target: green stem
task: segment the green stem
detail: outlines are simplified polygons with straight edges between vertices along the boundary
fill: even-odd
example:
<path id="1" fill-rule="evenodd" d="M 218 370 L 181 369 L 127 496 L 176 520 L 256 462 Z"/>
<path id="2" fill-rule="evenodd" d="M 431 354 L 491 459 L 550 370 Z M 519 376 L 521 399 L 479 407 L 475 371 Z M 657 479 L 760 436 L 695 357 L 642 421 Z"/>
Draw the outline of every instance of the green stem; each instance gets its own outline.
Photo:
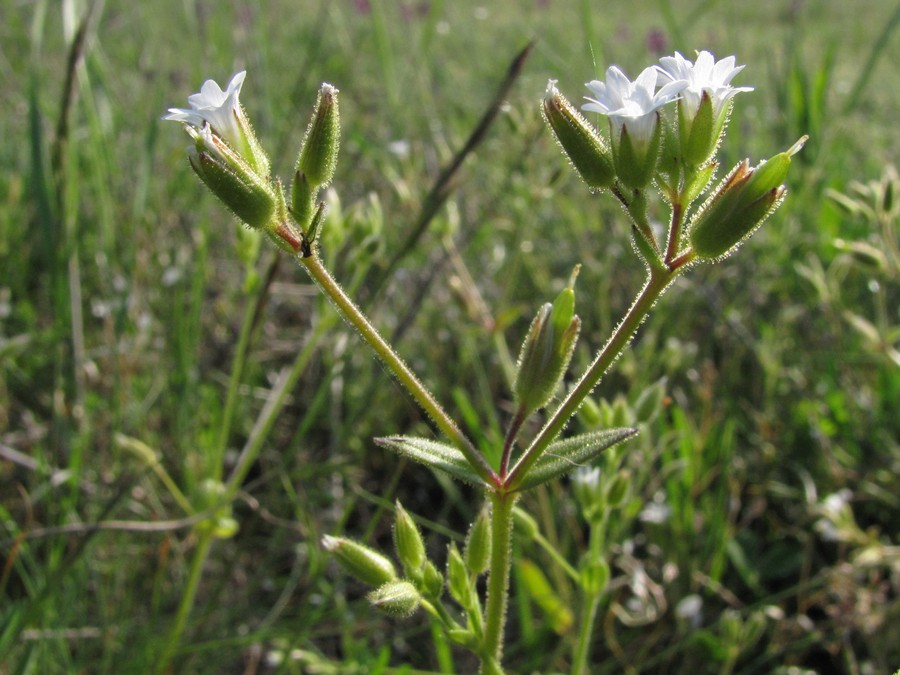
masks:
<path id="1" fill-rule="evenodd" d="M 594 626 L 603 593 L 595 593 L 587 597 L 582 612 L 579 628 L 579 634 L 573 658 L 571 675 L 588 675 L 588 662 Z"/>
<path id="2" fill-rule="evenodd" d="M 606 372 L 626 347 L 655 302 L 677 275 L 681 267 L 650 268 L 650 274 L 643 288 L 633 304 L 606 344 L 600 351 L 594 361 L 577 384 L 547 422 L 510 472 L 505 483 L 511 490 L 525 477 L 529 469 L 561 431 Z"/>
<path id="3" fill-rule="evenodd" d="M 526 410 L 520 406 L 515 415 L 508 428 L 504 443 L 500 466 L 500 478 L 504 478 L 507 474 L 512 451 L 517 436 L 526 418 Z"/>
<path id="4" fill-rule="evenodd" d="M 491 556 L 489 577 L 488 581 L 484 639 L 480 656 L 482 660 L 482 673 L 488 675 L 502 672 L 501 663 L 503 647 L 503 636 L 507 610 L 511 557 L 513 520 L 512 513 L 517 497 L 516 493 L 492 493 L 490 496 L 492 504 L 491 521 Z"/>
<path id="5" fill-rule="evenodd" d="M 435 399 L 432 394 L 396 353 L 372 325 L 363 313 L 345 293 L 323 265 L 317 255 L 312 255 L 298 258 L 313 279 L 330 299 L 342 316 L 359 331 L 363 338 L 409 392 L 438 427 L 459 449 L 473 468 L 488 485 L 499 485 L 499 479 L 484 457 L 474 446 Z"/>
<path id="6" fill-rule="evenodd" d="M 194 554 L 188 579 L 179 604 L 174 622 L 170 631 L 161 655 L 157 661 L 156 673 L 165 673 L 179 645 L 188 619 L 194 605 L 204 565 L 211 547 L 213 539 L 213 531 L 211 525 L 207 528 L 199 530 L 199 540 Z"/>

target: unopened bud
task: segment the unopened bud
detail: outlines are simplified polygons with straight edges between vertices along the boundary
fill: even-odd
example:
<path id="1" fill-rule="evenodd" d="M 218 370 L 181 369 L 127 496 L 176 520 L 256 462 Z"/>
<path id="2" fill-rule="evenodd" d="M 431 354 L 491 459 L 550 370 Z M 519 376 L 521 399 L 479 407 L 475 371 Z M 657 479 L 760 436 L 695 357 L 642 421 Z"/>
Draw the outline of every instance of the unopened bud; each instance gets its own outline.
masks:
<path id="1" fill-rule="evenodd" d="M 296 167 L 296 172 L 302 174 L 311 189 L 315 191 L 329 183 L 333 176 L 338 156 L 340 129 L 337 89 L 328 83 L 322 85 L 319 91 L 315 108 L 301 148 Z"/>
<path id="2" fill-rule="evenodd" d="M 481 574 L 487 570 L 490 563 L 491 549 L 491 525 L 488 511 L 483 507 L 469 531 L 465 543 L 464 554 L 466 566 L 471 573 L 475 575 Z"/>
<path id="3" fill-rule="evenodd" d="M 447 577 L 448 587 L 451 597 L 465 609 L 468 609 L 471 599 L 471 585 L 465 563 L 456 546 L 451 544 L 448 555 L 447 570 Z"/>
<path id="4" fill-rule="evenodd" d="M 397 555 L 408 575 L 412 576 L 419 573 L 426 560 L 425 546 L 421 533 L 410 515 L 401 505 L 399 500 L 396 505 L 394 532 L 394 541 Z"/>
<path id="5" fill-rule="evenodd" d="M 325 550 L 334 555 L 339 564 L 349 573 L 361 581 L 371 586 L 381 586 L 389 582 L 396 580 L 397 576 L 393 564 L 388 558 L 368 547 L 348 539 L 326 535 L 322 539 L 322 545 Z"/>
<path id="6" fill-rule="evenodd" d="M 419 606 L 421 598 L 414 585 L 407 581 L 398 580 L 386 583 L 367 595 L 367 597 L 373 606 L 393 616 L 406 617 L 412 615 Z"/>
<path id="7" fill-rule="evenodd" d="M 615 174 L 611 152 L 604 141 L 594 128 L 556 88 L 555 81 L 551 80 L 542 103 L 542 107 L 544 118 L 565 153 L 580 176 L 591 189 L 600 189 L 610 187 L 615 179 Z"/>
<path id="8" fill-rule="evenodd" d="M 529 415 L 549 402 L 560 382 L 572 356 L 580 327 L 580 320 L 574 313 L 575 294 L 572 286 L 574 275 L 572 283 L 560 293 L 552 305 L 548 302 L 541 307 L 532 323 L 520 353 L 514 391 L 520 409 Z"/>
<path id="9" fill-rule="evenodd" d="M 793 156 L 801 147 L 808 137 L 804 136 L 787 151 L 779 154 L 753 168 L 749 168 L 749 162 L 745 160 L 738 164 L 701 208 L 695 218 L 690 233 L 690 240 L 695 252 L 699 257 L 709 259 L 724 256 L 737 246 L 777 208 L 783 200 L 787 188 L 782 184 L 786 176 Z"/>

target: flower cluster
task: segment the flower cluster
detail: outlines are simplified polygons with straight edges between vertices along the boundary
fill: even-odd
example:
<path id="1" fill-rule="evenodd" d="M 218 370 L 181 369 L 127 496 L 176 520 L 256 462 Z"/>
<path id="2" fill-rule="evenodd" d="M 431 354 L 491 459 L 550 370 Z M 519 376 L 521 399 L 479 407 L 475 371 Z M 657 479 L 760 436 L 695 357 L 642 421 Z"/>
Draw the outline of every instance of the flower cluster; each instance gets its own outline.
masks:
<path id="1" fill-rule="evenodd" d="M 682 249 L 681 219 L 695 199 L 708 188 L 716 168 L 715 154 L 723 137 L 736 94 L 754 89 L 730 84 L 743 69 L 732 56 L 717 61 L 712 53 L 700 50 L 694 63 L 678 52 L 643 70 L 633 82 L 617 65 L 607 68 L 605 79 L 586 82 L 589 93 L 581 109 L 607 116 L 609 123 L 609 142 L 575 110 L 551 82 L 543 102 L 544 117 L 575 168 L 591 189 L 611 188 L 630 214 L 638 234 L 636 245 L 648 263 L 670 264 Z M 764 171 L 753 170 L 746 161 L 737 167 L 705 203 L 693 212 L 694 217 L 687 227 L 693 246 L 690 256 L 716 258 L 730 251 L 781 203 L 785 190 L 782 184 L 792 155 L 802 146 L 803 139 L 789 151 L 776 156 L 777 161 Z M 647 220 L 645 189 L 655 183 L 666 201 L 677 206 L 678 218 L 674 219 L 665 261 Z M 676 113 L 670 116 L 663 108 L 673 103 Z"/>
<path id="2" fill-rule="evenodd" d="M 318 201 L 319 191 L 329 183 L 334 173 L 340 132 L 337 99 L 338 90 L 327 83 L 322 85 L 298 158 L 293 182 L 290 208 L 280 181 L 270 175 L 268 158 L 253 131 L 239 99 L 246 73 L 242 71 L 234 75 L 224 91 L 214 80 L 205 80 L 200 91 L 187 97 L 190 108 L 170 108 L 164 119 L 183 123 L 194 144 L 189 153 L 190 164 L 199 177 L 224 204 L 245 224 L 265 232 L 282 248 L 308 255 L 315 243 L 324 213 L 324 203 Z"/>

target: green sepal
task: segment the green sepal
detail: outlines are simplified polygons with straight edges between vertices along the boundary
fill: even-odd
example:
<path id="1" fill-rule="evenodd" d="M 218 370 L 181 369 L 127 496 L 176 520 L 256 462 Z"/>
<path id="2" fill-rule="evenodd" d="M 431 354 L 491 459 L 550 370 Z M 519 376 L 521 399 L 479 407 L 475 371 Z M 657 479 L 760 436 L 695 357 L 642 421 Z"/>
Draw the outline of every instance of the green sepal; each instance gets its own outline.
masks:
<path id="1" fill-rule="evenodd" d="M 553 304 L 545 303 L 534 318 L 521 348 L 513 391 L 520 409 L 527 416 L 547 404 L 555 392 L 567 368 L 574 350 L 581 324 L 580 319 L 574 315 L 574 273 L 573 280 L 557 297 Z"/>
<path id="2" fill-rule="evenodd" d="M 398 578 L 392 562 L 382 554 L 360 543 L 341 537 L 336 537 L 325 535 L 322 539 L 322 546 L 325 550 L 333 555 L 338 562 L 346 571 L 359 580 L 371 586 L 381 586 Z"/>
<path id="3" fill-rule="evenodd" d="M 611 152 L 602 138 L 591 125 L 566 98 L 561 95 L 551 81 L 542 104 L 543 116 L 563 151 L 569 159 L 576 171 L 589 188 L 596 190 L 610 187 L 615 180 L 615 171 Z"/>
<path id="4" fill-rule="evenodd" d="M 486 486 L 481 478 L 472 468 L 461 452 L 455 447 L 425 438 L 405 436 L 393 436 L 374 439 L 375 443 L 382 447 L 392 450 L 403 456 L 438 470 L 442 471 L 459 480 L 477 486 Z"/>
<path id="5" fill-rule="evenodd" d="M 397 555 L 407 575 L 414 578 L 421 576 L 421 571 L 426 561 L 426 557 L 424 541 L 418 527 L 409 514 L 402 506 L 398 500 L 396 506 L 394 530 L 393 531 L 395 548 Z"/>
<path id="6" fill-rule="evenodd" d="M 296 166 L 296 172 L 303 174 L 313 193 L 330 182 L 335 170 L 339 148 L 340 124 L 337 89 L 329 84 L 323 84 L 318 93 L 316 105 L 299 154 Z"/>
<path id="7" fill-rule="evenodd" d="M 588 464 L 609 448 L 637 434 L 637 428 L 617 428 L 578 435 L 549 445 L 541 457 L 535 463 L 523 478 L 509 488 L 523 492 L 568 473 L 583 464 Z"/>
<path id="8" fill-rule="evenodd" d="M 404 618 L 412 615 L 420 605 L 421 597 L 413 584 L 405 580 L 395 580 L 384 584 L 368 594 L 367 598 L 374 607 L 390 615 Z"/>
<path id="9" fill-rule="evenodd" d="M 205 150 L 200 150 L 189 154 L 190 165 L 203 183 L 242 221 L 251 227 L 265 229 L 270 225 L 276 204 L 276 198 L 271 188 L 249 170 L 240 175 L 232 168 L 236 165 L 230 165 L 212 153 Z"/>
<path id="10" fill-rule="evenodd" d="M 470 528 L 466 538 L 463 554 L 466 565 L 470 573 L 477 576 L 487 571 L 490 563 L 491 551 L 491 525 L 488 509 L 484 506 Z"/>
<path id="11" fill-rule="evenodd" d="M 308 230 L 314 214 L 315 206 L 316 191 L 312 189 L 305 174 L 298 170 L 294 174 L 291 192 L 291 214 L 300 228 L 304 233 Z"/>
<path id="12" fill-rule="evenodd" d="M 690 205 L 708 186 L 718 165 L 718 162 L 711 162 L 689 174 L 681 193 L 682 205 Z"/>
<path id="13" fill-rule="evenodd" d="M 448 551 L 447 572 L 447 588 L 452 598 L 464 609 L 468 612 L 470 608 L 471 598 L 471 581 L 463 558 L 455 544 L 451 544 Z"/>
<path id="14" fill-rule="evenodd" d="M 711 98 L 708 92 L 704 91 L 696 115 L 692 121 L 687 118 L 682 100 L 678 102 L 679 123 L 682 149 L 682 156 L 685 164 L 689 167 L 696 167 L 701 165 L 712 155 L 719 140 L 716 127 L 716 121 L 713 117 L 713 106 Z"/>
<path id="15" fill-rule="evenodd" d="M 650 183 L 656 172 L 660 151 L 662 132 L 662 125 L 657 111 L 657 122 L 651 138 L 644 148 L 635 145 L 629 132 L 627 125 L 623 125 L 617 142 L 613 142 L 612 147 L 618 180 L 629 188 L 636 189 L 642 189 Z"/>

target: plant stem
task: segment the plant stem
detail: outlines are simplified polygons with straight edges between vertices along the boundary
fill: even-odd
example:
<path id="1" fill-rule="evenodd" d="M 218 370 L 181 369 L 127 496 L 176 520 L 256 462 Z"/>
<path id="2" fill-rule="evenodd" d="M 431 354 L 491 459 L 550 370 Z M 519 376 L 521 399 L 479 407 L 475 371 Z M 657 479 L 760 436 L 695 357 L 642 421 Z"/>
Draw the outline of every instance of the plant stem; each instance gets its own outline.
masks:
<path id="1" fill-rule="evenodd" d="M 606 345 L 602 348 L 589 368 L 541 430 L 513 468 L 506 480 L 506 486 L 513 489 L 558 434 L 625 348 L 656 301 L 676 276 L 682 267 L 671 266 L 665 267 L 652 267 L 643 288 L 621 322 L 616 328 Z"/>
<path id="2" fill-rule="evenodd" d="M 490 571 L 488 580 L 484 638 L 481 655 L 482 663 L 482 673 L 487 674 L 502 673 L 501 663 L 503 647 L 503 637 L 507 608 L 510 572 L 513 522 L 512 513 L 517 497 L 516 493 L 495 493 L 490 494 L 492 506 L 491 517 L 491 552 Z"/>
<path id="3" fill-rule="evenodd" d="M 162 655 L 158 659 L 155 673 L 165 673 L 179 645 L 189 616 L 192 611 L 203 569 L 206 560 L 213 540 L 213 530 L 211 526 L 198 531 L 199 540 L 194 554 L 188 579 L 179 604 L 174 622 L 166 640 Z"/>
<path id="4" fill-rule="evenodd" d="M 571 675 L 586 675 L 588 671 L 588 661 L 594 625 L 602 596 L 602 593 L 594 593 L 586 596 L 579 627 L 579 634 L 573 658 Z"/>
<path id="5" fill-rule="evenodd" d="M 359 331 L 364 339 L 439 428 L 459 449 L 473 468 L 488 485 L 499 485 L 499 479 L 484 457 L 474 446 L 435 399 L 431 393 L 373 326 L 359 308 L 343 291 L 322 263 L 316 253 L 312 255 L 298 258 L 313 279 L 330 299 L 342 316 Z"/>

